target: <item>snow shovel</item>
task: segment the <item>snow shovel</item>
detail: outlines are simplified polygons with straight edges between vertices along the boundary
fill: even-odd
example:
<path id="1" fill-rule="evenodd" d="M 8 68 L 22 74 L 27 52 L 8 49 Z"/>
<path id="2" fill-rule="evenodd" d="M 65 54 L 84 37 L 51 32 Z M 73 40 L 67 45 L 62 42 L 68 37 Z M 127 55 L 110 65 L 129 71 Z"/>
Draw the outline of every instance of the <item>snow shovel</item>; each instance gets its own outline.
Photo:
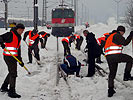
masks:
<path id="1" fill-rule="evenodd" d="M 10 53 L 13 58 L 17 60 L 21 65 L 23 63 L 8 50 L 9 49 L 3 48 Z M 31 74 L 25 66 L 23 66 L 24 68 L 28 73 L 29 74 Z"/>

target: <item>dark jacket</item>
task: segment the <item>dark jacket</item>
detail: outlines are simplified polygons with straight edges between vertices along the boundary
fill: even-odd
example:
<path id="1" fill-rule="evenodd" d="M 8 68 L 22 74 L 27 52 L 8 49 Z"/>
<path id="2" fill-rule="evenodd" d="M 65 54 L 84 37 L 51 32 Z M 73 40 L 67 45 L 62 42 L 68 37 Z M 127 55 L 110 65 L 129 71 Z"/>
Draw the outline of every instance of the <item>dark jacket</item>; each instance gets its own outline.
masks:
<path id="1" fill-rule="evenodd" d="M 81 65 L 81 63 L 72 55 L 70 54 L 66 56 L 64 60 L 64 65 L 65 63 L 68 67 L 68 69 L 75 69 L 76 67 L 80 67 Z"/>
<path id="2" fill-rule="evenodd" d="M 114 35 L 113 38 L 112 42 L 118 45 L 122 45 L 125 46 L 129 44 L 132 39 L 132 36 L 129 35 L 126 40 L 118 31 L 114 30 L 110 33 L 111 34 L 105 37 L 107 38 L 104 40 L 107 40 L 109 36 L 114 33 L 116 32 L 118 33 Z M 106 42 L 107 41 L 105 41 L 105 42 Z"/>
<path id="3" fill-rule="evenodd" d="M 91 32 L 92 33 L 88 33 L 87 37 L 86 35 L 86 40 L 87 46 L 86 46 L 88 49 L 88 54 L 89 58 L 93 57 L 96 58 L 100 56 L 102 52 L 102 51 L 99 45 L 98 45 L 94 34 Z"/>
<path id="4" fill-rule="evenodd" d="M 129 35 L 126 40 L 118 31 L 117 34 L 114 35 L 112 42 L 118 45 L 122 45 L 125 46 L 129 44 L 132 39 L 132 36 Z"/>

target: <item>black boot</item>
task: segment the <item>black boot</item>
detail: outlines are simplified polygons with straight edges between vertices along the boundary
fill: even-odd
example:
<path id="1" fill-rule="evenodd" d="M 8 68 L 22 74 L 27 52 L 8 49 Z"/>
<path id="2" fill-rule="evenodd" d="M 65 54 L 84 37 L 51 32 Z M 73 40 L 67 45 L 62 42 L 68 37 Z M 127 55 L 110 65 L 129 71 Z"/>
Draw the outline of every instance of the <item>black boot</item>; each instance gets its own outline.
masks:
<path id="1" fill-rule="evenodd" d="M 76 72 L 76 77 L 80 77 L 79 72 Z"/>
<path id="2" fill-rule="evenodd" d="M 8 96 L 12 98 L 20 98 L 22 96 L 18 94 L 17 94 L 15 90 L 16 89 L 9 89 Z"/>
<path id="3" fill-rule="evenodd" d="M 33 62 L 30 61 L 28 62 L 27 63 L 27 64 L 31 64 Z"/>
<path id="4" fill-rule="evenodd" d="M 0 90 L 2 92 L 8 92 L 9 91 L 8 87 L 8 83 L 3 83 Z"/>
<path id="5" fill-rule="evenodd" d="M 126 81 L 133 80 L 133 78 L 129 72 L 128 73 L 124 73 L 124 76 L 123 81 Z"/>
<path id="6" fill-rule="evenodd" d="M 93 77 L 95 73 L 93 74 L 87 74 L 86 78 L 87 77 Z"/>
<path id="7" fill-rule="evenodd" d="M 109 88 L 108 91 L 108 97 L 112 97 L 116 92 L 113 88 Z"/>

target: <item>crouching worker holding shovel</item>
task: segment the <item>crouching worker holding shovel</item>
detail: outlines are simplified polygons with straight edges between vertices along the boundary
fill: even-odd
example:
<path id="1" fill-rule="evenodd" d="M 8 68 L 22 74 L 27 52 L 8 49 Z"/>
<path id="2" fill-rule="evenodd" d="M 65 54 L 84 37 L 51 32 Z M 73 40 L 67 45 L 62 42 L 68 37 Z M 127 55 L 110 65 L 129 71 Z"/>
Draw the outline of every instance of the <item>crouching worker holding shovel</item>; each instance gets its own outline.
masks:
<path id="1" fill-rule="evenodd" d="M 82 66 L 84 65 L 80 63 L 73 55 L 69 54 L 65 56 L 64 60 L 64 64 L 59 65 L 61 66 L 61 70 L 62 70 L 68 75 L 66 76 L 74 74 L 74 72 L 76 72 L 76 76 L 79 77 L 83 77 L 79 75 L 80 70 L 81 66 Z"/>
<path id="2" fill-rule="evenodd" d="M 0 90 L 2 91 L 0 92 L 8 92 L 8 96 L 12 98 L 19 98 L 22 96 L 18 94 L 17 94 L 15 89 L 16 85 L 17 69 L 17 61 L 19 61 L 20 66 L 24 67 L 24 64 L 21 57 L 20 43 L 21 41 L 21 35 L 23 32 L 25 28 L 23 24 L 17 24 L 15 28 L 9 32 L 6 33 L 2 35 L 0 35 L 0 44 L 4 51 L 3 52 L 3 56 L 4 60 L 7 65 L 8 69 L 8 73 L 9 72 L 5 79 L 3 84 L 2 85 Z M 9 88 L 8 90 L 8 86 L 9 84 Z"/>

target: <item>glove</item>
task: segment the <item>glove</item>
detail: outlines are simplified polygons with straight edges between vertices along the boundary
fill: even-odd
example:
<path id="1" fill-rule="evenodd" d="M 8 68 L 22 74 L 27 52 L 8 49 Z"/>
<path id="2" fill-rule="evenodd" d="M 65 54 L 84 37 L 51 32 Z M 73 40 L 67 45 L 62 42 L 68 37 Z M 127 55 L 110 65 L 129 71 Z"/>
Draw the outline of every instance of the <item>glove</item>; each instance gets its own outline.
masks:
<path id="1" fill-rule="evenodd" d="M 133 31 L 131 31 L 129 36 L 133 37 Z"/>
<path id="2" fill-rule="evenodd" d="M 3 43 L 4 42 L 2 37 L 0 37 L 0 43 Z"/>
<path id="3" fill-rule="evenodd" d="M 49 37 L 50 37 L 50 34 L 48 32 L 46 36 Z"/>
<path id="4" fill-rule="evenodd" d="M 18 64 L 22 67 L 24 67 L 24 64 L 22 60 L 20 65 L 20 63 Z"/>
<path id="5" fill-rule="evenodd" d="M 84 51 L 86 54 L 88 52 L 88 48 L 85 48 Z"/>
<path id="6" fill-rule="evenodd" d="M 22 68 L 24 66 L 24 62 L 23 62 L 21 57 L 19 56 L 17 57 L 18 59 L 21 63 L 21 65 L 19 62 L 19 64 Z"/>

